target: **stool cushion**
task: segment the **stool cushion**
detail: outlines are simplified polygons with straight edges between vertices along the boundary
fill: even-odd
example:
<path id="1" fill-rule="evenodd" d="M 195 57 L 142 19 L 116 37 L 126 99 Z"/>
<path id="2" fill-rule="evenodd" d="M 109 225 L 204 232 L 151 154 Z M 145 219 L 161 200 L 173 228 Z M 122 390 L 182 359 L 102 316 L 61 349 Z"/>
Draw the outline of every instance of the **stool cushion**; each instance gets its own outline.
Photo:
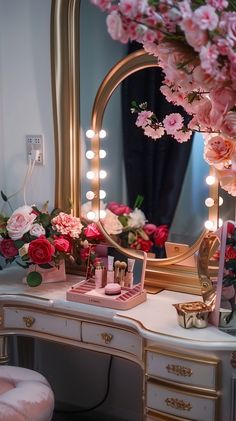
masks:
<path id="1" fill-rule="evenodd" d="M 52 418 L 54 406 L 54 396 L 50 386 L 46 379 L 39 373 L 25 368 L 9 366 L 0 366 L 0 421 L 48 421 Z"/>

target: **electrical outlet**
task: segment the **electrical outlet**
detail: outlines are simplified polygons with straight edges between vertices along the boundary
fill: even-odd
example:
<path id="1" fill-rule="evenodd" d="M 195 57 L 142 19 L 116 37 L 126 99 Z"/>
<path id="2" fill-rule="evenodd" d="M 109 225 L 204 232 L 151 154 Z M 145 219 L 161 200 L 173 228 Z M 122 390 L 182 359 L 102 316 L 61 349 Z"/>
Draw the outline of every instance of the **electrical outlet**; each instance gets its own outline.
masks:
<path id="1" fill-rule="evenodd" d="M 34 155 L 35 155 L 35 151 L 38 151 L 37 158 L 35 162 L 35 164 L 39 165 L 43 165 L 45 164 L 44 157 L 44 142 L 43 135 L 26 135 L 25 137 L 26 143 L 27 161 L 29 161 L 29 159 L 33 159 Z"/>

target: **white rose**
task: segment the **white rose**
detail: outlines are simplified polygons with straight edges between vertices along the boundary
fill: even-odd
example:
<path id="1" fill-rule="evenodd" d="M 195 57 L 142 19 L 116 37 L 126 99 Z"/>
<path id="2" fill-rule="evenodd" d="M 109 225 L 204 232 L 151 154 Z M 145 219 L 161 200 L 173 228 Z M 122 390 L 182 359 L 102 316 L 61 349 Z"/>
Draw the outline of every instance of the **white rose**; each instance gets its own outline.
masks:
<path id="1" fill-rule="evenodd" d="M 108 234 L 112 234 L 115 235 L 120 234 L 123 230 L 123 226 L 119 220 L 117 215 L 114 214 L 114 213 L 107 209 L 106 211 L 106 215 L 102 220 L 103 225 Z"/>
<path id="2" fill-rule="evenodd" d="M 141 210 L 136 208 L 134 211 L 129 214 L 129 216 L 128 225 L 132 228 L 140 228 L 144 226 L 146 222 L 146 218 L 144 214 Z"/>
<path id="3" fill-rule="evenodd" d="M 29 206 L 22 206 L 15 210 L 11 216 L 8 220 L 7 225 L 7 230 L 10 238 L 14 240 L 18 240 L 18 239 L 22 238 L 22 236 L 32 228 L 33 223 L 37 216 L 33 213 L 33 209 Z"/>
<path id="4" fill-rule="evenodd" d="M 45 230 L 43 226 L 40 224 L 37 223 L 33 224 L 31 229 L 30 230 L 30 235 L 37 237 L 40 237 L 41 235 L 45 235 Z"/>

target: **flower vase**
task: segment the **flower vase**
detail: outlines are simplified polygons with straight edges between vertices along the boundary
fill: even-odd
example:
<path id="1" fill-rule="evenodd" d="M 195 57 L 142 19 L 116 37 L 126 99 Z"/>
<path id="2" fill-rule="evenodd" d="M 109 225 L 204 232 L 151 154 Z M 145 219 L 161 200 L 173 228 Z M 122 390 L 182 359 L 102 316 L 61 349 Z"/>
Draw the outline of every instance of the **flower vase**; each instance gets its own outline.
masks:
<path id="1" fill-rule="evenodd" d="M 23 283 L 27 283 L 31 286 L 36 286 L 40 285 L 42 283 L 50 283 L 55 282 L 66 281 L 65 262 L 64 260 L 61 260 L 60 264 L 56 267 L 53 263 L 51 268 L 43 268 L 36 264 L 37 265 L 32 265 L 27 269 L 26 270 L 26 275 L 23 279 Z M 35 281 L 35 285 L 34 283 L 31 285 L 27 280 L 28 275 L 32 273 L 33 272 L 35 272 L 41 275 L 40 281 L 39 282 Z"/>

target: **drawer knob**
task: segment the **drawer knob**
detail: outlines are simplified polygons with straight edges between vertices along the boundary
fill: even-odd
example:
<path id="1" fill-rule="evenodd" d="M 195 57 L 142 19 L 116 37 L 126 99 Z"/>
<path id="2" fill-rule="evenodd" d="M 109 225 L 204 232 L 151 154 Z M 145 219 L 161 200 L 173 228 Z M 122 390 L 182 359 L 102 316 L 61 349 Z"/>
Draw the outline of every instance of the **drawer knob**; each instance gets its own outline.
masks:
<path id="1" fill-rule="evenodd" d="M 102 341 L 103 339 L 105 343 L 108 344 L 110 343 L 113 338 L 113 335 L 108 333 L 104 333 L 106 332 L 102 333 L 101 334 Z"/>
<path id="2" fill-rule="evenodd" d="M 169 363 L 166 367 L 168 373 L 174 374 L 178 376 L 189 377 L 193 374 L 192 370 L 190 368 L 178 365 L 170 364 Z"/>
<path id="3" fill-rule="evenodd" d="M 24 316 L 23 319 L 24 322 L 26 327 L 30 328 L 31 327 L 32 327 L 35 322 L 35 318 L 28 316 Z"/>
<path id="4" fill-rule="evenodd" d="M 171 407 L 175 409 L 181 410 L 190 411 L 192 408 L 191 404 L 182 400 L 180 400 L 176 398 L 167 398 L 165 401 L 167 406 Z"/>

